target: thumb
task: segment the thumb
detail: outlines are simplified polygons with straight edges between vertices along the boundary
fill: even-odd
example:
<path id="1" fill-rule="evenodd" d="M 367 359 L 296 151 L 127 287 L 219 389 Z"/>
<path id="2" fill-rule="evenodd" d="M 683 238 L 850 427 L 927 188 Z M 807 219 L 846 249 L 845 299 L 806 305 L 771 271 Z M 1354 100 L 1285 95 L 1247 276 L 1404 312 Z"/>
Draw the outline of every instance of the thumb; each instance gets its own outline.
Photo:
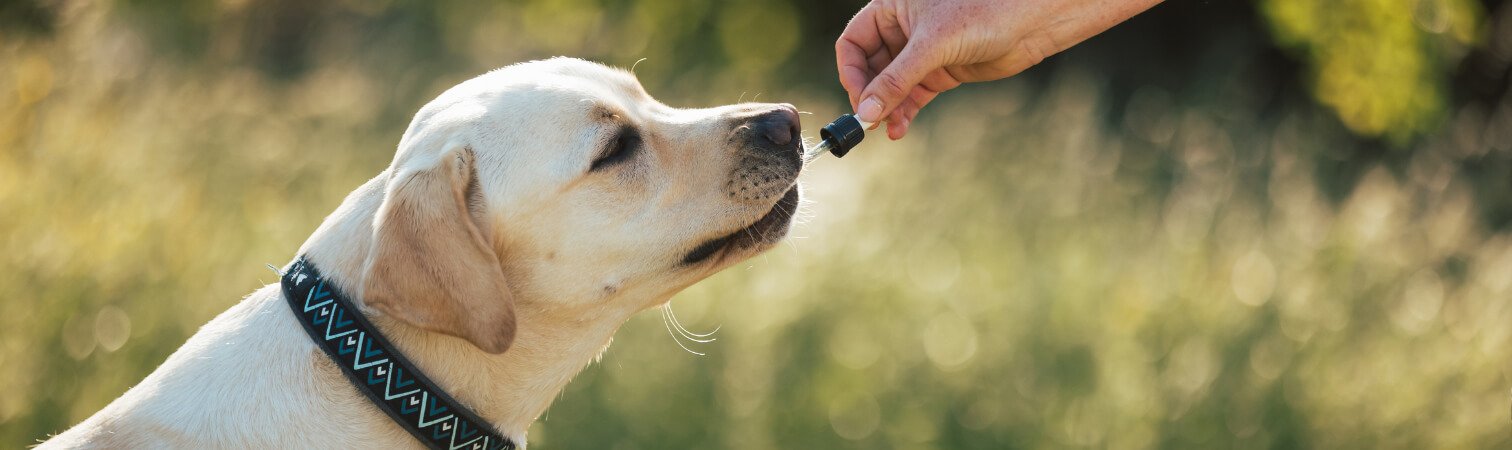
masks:
<path id="1" fill-rule="evenodd" d="M 903 102 L 911 91 L 931 72 L 938 68 L 928 50 L 917 39 L 904 46 L 901 52 L 874 78 L 867 84 L 860 97 L 861 101 L 857 106 L 857 117 L 862 121 L 870 123 L 878 123 Z"/>

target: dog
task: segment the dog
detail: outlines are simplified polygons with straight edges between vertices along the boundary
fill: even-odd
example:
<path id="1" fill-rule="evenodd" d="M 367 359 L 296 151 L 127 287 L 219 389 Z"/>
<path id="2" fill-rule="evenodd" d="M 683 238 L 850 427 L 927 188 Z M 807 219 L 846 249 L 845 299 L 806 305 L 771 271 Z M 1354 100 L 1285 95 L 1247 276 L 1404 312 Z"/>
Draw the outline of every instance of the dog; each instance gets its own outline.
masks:
<path id="1" fill-rule="evenodd" d="M 651 98 L 630 72 L 576 59 L 557 58 L 505 66 L 454 86 L 420 109 L 401 138 L 391 166 L 350 193 L 298 250 L 395 346 L 439 386 L 517 445 L 524 446 L 526 430 L 570 380 L 605 350 L 617 329 L 634 313 L 666 302 L 672 295 L 722 269 L 771 248 L 786 235 L 801 197 L 797 179 L 803 167 L 799 119 L 792 105 L 746 103 L 706 109 L 674 109 Z M 95 415 L 41 444 L 40 448 L 415 448 L 423 445 L 365 397 L 301 327 L 277 284 L 261 288 L 205 325 L 151 374 Z"/>

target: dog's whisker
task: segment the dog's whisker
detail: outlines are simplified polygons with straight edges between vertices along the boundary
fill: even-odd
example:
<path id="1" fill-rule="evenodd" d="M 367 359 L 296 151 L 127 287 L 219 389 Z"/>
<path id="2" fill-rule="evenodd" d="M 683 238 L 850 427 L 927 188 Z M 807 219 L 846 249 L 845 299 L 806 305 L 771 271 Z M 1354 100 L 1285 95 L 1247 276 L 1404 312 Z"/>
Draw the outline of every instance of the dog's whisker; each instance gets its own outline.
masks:
<path id="1" fill-rule="evenodd" d="M 686 329 L 680 322 L 671 306 L 670 300 L 664 307 L 671 320 L 674 327 L 675 327 L 687 337 L 691 340 L 702 343 L 714 342 L 717 338 L 709 337 L 718 332 L 722 325 L 716 326 L 714 330 L 701 334 L 692 332 Z M 695 339 L 697 338 L 708 338 L 705 340 Z"/>
<path id="2" fill-rule="evenodd" d="M 714 338 L 707 338 L 708 335 L 713 333 L 701 335 L 697 335 L 688 330 L 680 324 L 680 320 L 676 317 L 669 307 L 668 314 L 674 329 L 690 341 L 701 343 L 709 343 L 718 339 Z"/>
<path id="3" fill-rule="evenodd" d="M 760 238 L 754 233 L 752 231 L 749 227 L 743 230 L 746 235 L 749 238 L 754 242 L 764 242 L 764 236 Z"/>
<path id="4" fill-rule="evenodd" d="M 663 321 L 670 324 L 675 331 L 684 338 L 694 342 L 703 343 L 712 342 L 714 339 L 705 340 L 696 338 L 692 336 L 693 334 L 681 325 L 670 307 L 670 302 L 662 307 Z"/>
<path id="5" fill-rule="evenodd" d="M 669 333 L 674 338 L 674 342 L 676 342 L 679 347 L 688 352 L 700 356 L 706 356 L 706 354 L 695 351 L 689 348 L 681 342 L 674 333 L 670 324 L 666 319 L 665 311 L 663 315 L 664 321 L 664 325 Z"/>
<path id="6" fill-rule="evenodd" d="M 801 218 L 801 208 L 798 210 L 790 210 L 784 207 L 780 203 L 773 206 L 777 209 L 791 217 L 797 218 Z"/>
<path id="7" fill-rule="evenodd" d="M 784 239 L 784 245 L 796 252 L 798 248 L 795 244 L 791 239 Z"/>

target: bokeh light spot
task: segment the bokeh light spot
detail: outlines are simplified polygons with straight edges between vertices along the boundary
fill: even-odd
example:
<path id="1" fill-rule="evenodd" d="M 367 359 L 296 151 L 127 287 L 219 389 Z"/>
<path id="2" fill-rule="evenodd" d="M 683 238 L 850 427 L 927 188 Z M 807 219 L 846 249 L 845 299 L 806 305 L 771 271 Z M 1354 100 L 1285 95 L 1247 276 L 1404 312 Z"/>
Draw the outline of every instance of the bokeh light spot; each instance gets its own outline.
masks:
<path id="1" fill-rule="evenodd" d="M 95 321 L 95 334 L 101 348 L 108 352 L 112 352 L 122 347 L 130 337 L 131 323 L 129 316 L 120 308 L 112 305 L 104 307 L 97 313 Z"/>
<path id="2" fill-rule="evenodd" d="M 871 435 L 877 430 L 881 420 L 881 413 L 880 408 L 876 401 L 870 394 L 860 393 L 843 397 L 831 402 L 829 409 L 829 422 L 837 434 L 846 439 L 855 440 L 863 439 Z"/>
<path id="3" fill-rule="evenodd" d="M 936 366 L 945 369 L 953 369 L 966 363 L 977 353 L 977 333 L 973 325 L 963 317 L 953 312 L 944 312 L 937 315 L 929 322 L 924 331 L 924 345 L 927 356 Z"/>
<path id="4" fill-rule="evenodd" d="M 1266 302 L 1273 292 L 1276 280 L 1276 272 L 1274 266 L 1265 253 L 1257 249 L 1253 249 L 1237 260 L 1232 268 L 1231 283 L 1233 292 L 1239 301 L 1249 306 L 1258 306 Z"/>

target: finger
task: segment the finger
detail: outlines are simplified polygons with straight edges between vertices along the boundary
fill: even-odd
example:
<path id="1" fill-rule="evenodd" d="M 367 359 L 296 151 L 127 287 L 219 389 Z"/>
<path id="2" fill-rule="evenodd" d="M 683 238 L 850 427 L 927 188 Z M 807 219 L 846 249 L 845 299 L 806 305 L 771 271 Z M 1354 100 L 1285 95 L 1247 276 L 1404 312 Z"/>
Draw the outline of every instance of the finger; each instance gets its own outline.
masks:
<path id="1" fill-rule="evenodd" d="M 915 88 L 905 100 L 889 114 L 887 122 L 889 127 L 888 132 L 889 138 L 895 140 L 900 139 L 906 135 L 915 117 L 922 108 L 938 94 L 920 86 Z"/>
<path id="2" fill-rule="evenodd" d="M 891 64 L 893 60 L 893 56 L 884 49 L 869 56 L 867 60 L 870 71 L 867 78 L 868 85 L 877 75 L 885 70 L 887 66 Z M 860 91 L 857 92 L 859 98 Z"/>
<path id="3" fill-rule="evenodd" d="M 865 65 L 860 67 L 852 66 L 847 66 L 846 70 L 842 72 L 842 84 L 846 89 L 849 102 L 854 111 L 860 100 L 860 94 L 886 63 L 879 62 L 878 58 L 887 58 L 886 61 L 891 62 L 885 51 L 879 51 L 865 58 Z"/>
<path id="4" fill-rule="evenodd" d="M 874 75 L 860 68 L 847 66 L 840 68 L 839 76 L 841 83 L 849 98 L 851 108 L 854 109 L 858 103 L 860 94 L 870 80 Z"/>
<path id="5" fill-rule="evenodd" d="M 949 71 L 950 77 L 960 82 L 992 81 L 1016 75 L 1033 66 L 1034 62 L 1026 57 L 1009 57 L 987 62 L 957 66 L 950 66 Z"/>
<path id="6" fill-rule="evenodd" d="M 916 110 L 917 107 L 911 99 L 905 99 L 902 103 L 889 114 L 886 122 L 888 127 L 887 134 L 890 140 L 898 140 L 905 136 L 910 122 L 908 114 L 909 110 Z"/>
<path id="7" fill-rule="evenodd" d="M 910 120 L 906 118 L 900 113 L 895 113 L 889 118 L 887 128 L 887 135 L 890 140 L 898 140 L 903 138 L 906 134 L 910 124 Z"/>
<path id="8" fill-rule="evenodd" d="M 899 109 L 903 110 L 904 119 L 911 122 L 920 110 L 921 110 L 935 99 L 941 93 L 928 88 L 922 84 L 914 89 L 910 94 L 907 100 L 900 105 Z"/>
<path id="9" fill-rule="evenodd" d="M 930 48 L 922 41 L 916 40 L 909 43 L 895 59 L 868 84 L 861 96 L 862 100 L 857 109 L 857 115 L 862 121 L 875 122 L 883 118 L 901 103 L 910 92 L 931 72 L 938 68 L 933 63 L 934 58 L 928 56 Z"/>
<path id="10" fill-rule="evenodd" d="M 871 54 L 884 53 L 883 43 L 875 25 L 877 8 L 874 4 L 867 4 L 853 17 L 835 43 L 837 69 L 842 85 L 847 91 L 853 106 L 859 101 L 860 92 L 876 73 L 871 69 L 868 58 Z"/>
<path id="11" fill-rule="evenodd" d="M 888 8 L 879 10 L 875 17 L 876 31 L 890 57 L 895 57 L 901 53 L 909 41 L 907 34 L 893 9 Z"/>
<path id="12" fill-rule="evenodd" d="M 940 94 L 921 83 L 912 90 L 904 104 L 912 106 L 916 109 L 921 109 Z"/>
<path id="13" fill-rule="evenodd" d="M 953 72 L 947 68 L 943 68 L 931 72 L 921 81 L 920 85 L 937 94 L 960 86 L 964 81 L 956 77 Z"/>
<path id="14" fill-rule="evenodd" d="M 885 70 L 893 61 L 893 55 L 884 49 L 867 57 L 870 70 L 866 77 L 866 83 L 868 84 L 875 78 L 877 74 Z M 851 101 L 852 109 L 856 110 L 861 99 L 860 95 L 865 86 L 863 88 L 856 90 Z M 868 130 L 873 130 L 878 128 L 884 124 L 880 122 L 875 122 Z"/>
<path id="15" fill-rule="evenodd" d="M 887 68 L 906 45 L 908 39 L 904 35 L 895 15 L 891 16 L 883 13 L 878 13 L 878 27 L 877 31 L 882 40 L 883 45 L 881 50 L 869 56 L 868 61 L 872 71 L 867 78 L 868 83 Z M 856 92 L 856 98 L 852 102 L 853 110 L 856 106 L 860 98 L 860 92 Z M 871 128 L 875 129 L 882 124 L 878 123 Z"/>
<path id="16" fill-rule="evenodd" d="M 889 126 L 888 133 L 889 138 L 896 140 L 905 137 L 912 123 L 919 112 L 936 97 L 940 94 L 921 85 L 913 89 L 908 97 L 896 108 L 889 114 L 887 122 Z"/>
<path id="17" fill-rule="evenodd" d="M 899 108 L 890 113 L 886 121 L 886 135 L 889 140 L 900 140 L 906 133 L 904 122 L 900 108 Z"/>

